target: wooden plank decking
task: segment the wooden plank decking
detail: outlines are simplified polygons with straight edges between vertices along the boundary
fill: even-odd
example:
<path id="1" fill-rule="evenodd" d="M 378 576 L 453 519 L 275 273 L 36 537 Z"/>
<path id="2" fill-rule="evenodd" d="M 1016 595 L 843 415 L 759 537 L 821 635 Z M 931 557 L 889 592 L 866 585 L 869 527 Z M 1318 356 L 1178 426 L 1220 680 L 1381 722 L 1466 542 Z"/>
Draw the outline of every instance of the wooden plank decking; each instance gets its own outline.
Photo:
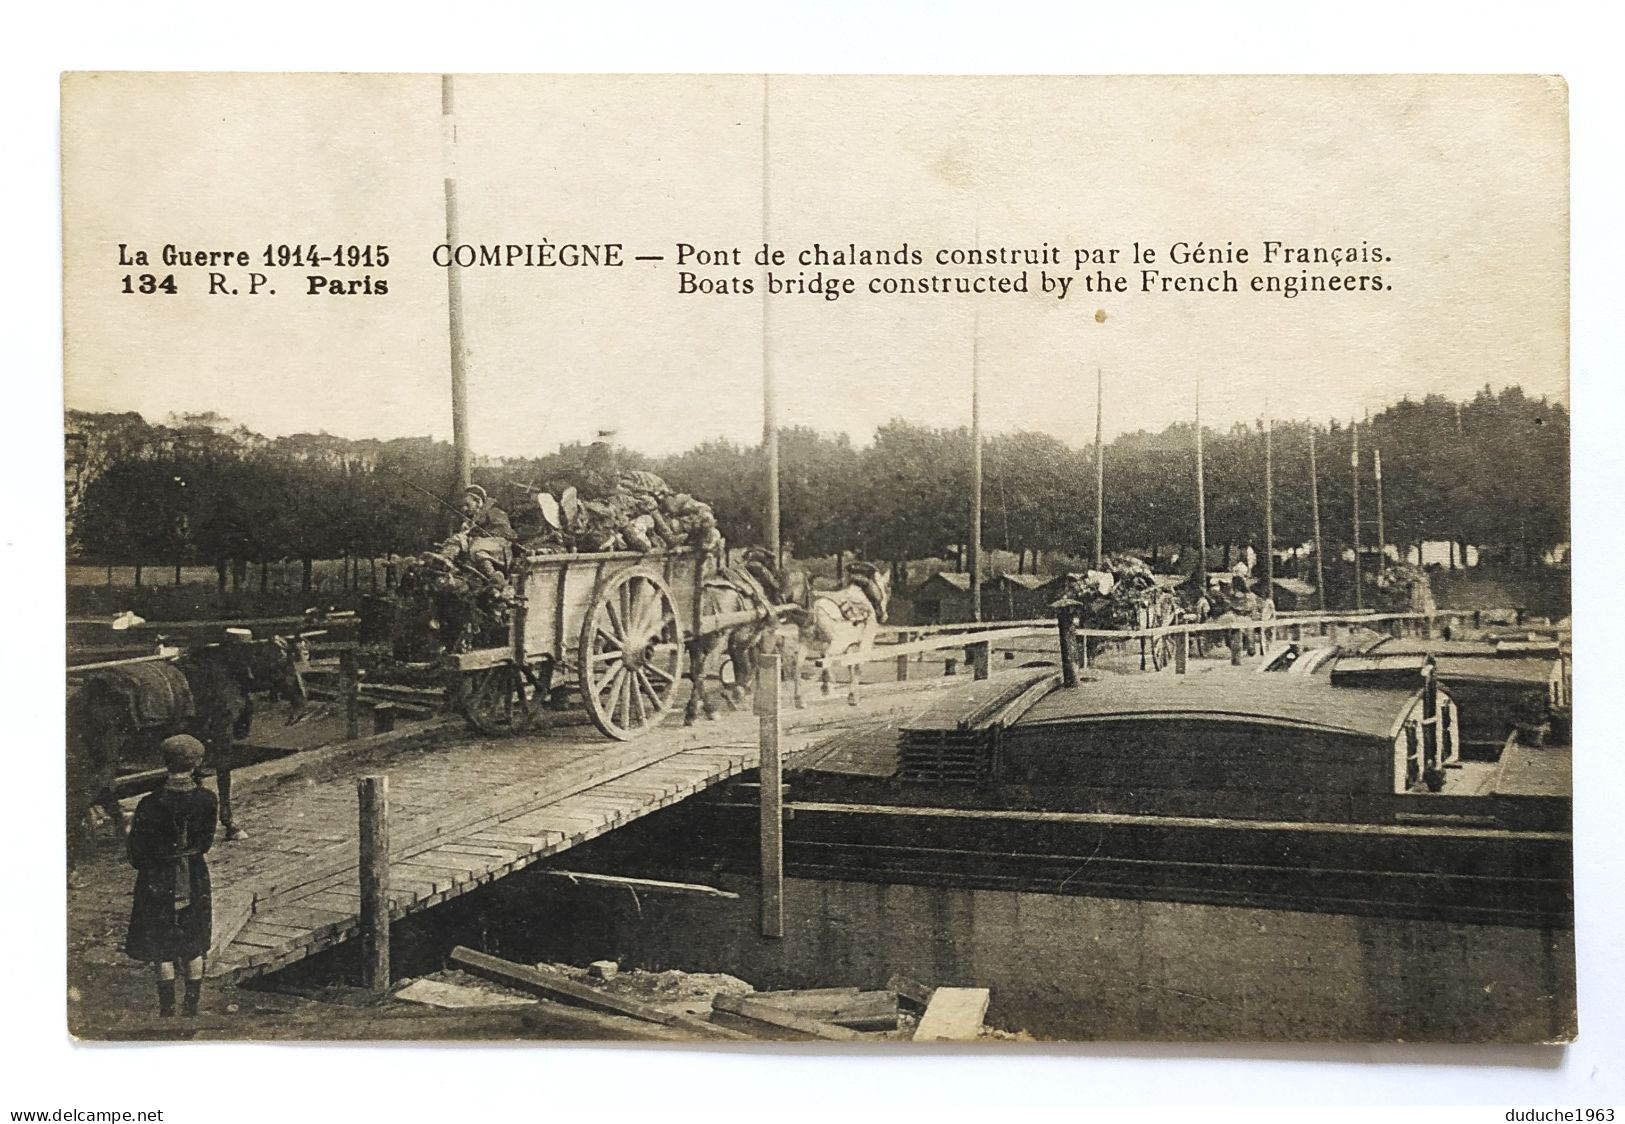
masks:
<path id="1" fill-rule="evenodd" d="M 504 784 L 477 802 L 438 811 L 429 822 L 409 827 L 391 853 L 391 916 L 397 918 L 435 905 L 563 851 L 698 792 L 754 766 L 756 749 L 745 745 L 672 746 L 667 738 L 664 745 L 611 747 L 599 742 L 600 752 L 551 774 L 543 784 Z M 357 935 L 360 902 L 354 845 L 345 842 L 264 871 L 253 888 L 252 910 L 211 963 L 211 976 L 243 979 L 284 966 Z M 413 807 L 412 783 L 391 782 L 407 794 L 393 815 Z"/>
<path id="2" fill-rule="evenodd" d="M 674 724 L 631 743 L 610 743 L 584 731 L 438 745 L 383 766 L 390 780 L 391 854 L 391 915 L 398 920 L 568 850 L 757 766 L 756 719 L 744 712 L 686 729 Z M 210 958 L 210 977 L 241 980 L 275 970 L 357 936 L 360 909 L 355 778 L 364 769 L 350 765 L 241 803 L 252 838 L 217 848 L 210 855 L 216 886 L 216 947 Z M 786 754 L 793 755 L 844 731 L 912 717 L 954 679 L 874 688 L 856 708 L 838 698 L 786 716 Z"/>

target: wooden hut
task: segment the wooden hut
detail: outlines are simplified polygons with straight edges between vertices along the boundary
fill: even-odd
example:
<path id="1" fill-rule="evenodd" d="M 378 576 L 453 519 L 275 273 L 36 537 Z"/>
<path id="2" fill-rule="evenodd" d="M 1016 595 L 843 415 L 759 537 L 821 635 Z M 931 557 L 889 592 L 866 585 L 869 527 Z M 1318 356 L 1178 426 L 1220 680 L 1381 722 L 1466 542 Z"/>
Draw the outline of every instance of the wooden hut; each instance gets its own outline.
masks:
<path id="1" fill-rule="evenodd" d="M 983 587 L 983 617 L 988 620 L 1024 620 L 1050 616 L 1049 603 L 1044 594 L 1049 579 L 1031 574 L 1000 573 L 993 576 Z"/>
<path id="2" fill-rule="evenodd" d="M 1311 583 L 1299 578 L 1279 577 L 1274 580 L 1274 599 L 1277 612 L 1299 612 L 1315 610 L 1318 606 L 1316 587 Z"/>
<path id="3" fill-rule="evenodd" d="M 969 622 L 973 619 L 969 574 L 943 571 L 935 574 L 910 590 L 908 596 L 912 606 L 910 623 L 927 625 Z"/>

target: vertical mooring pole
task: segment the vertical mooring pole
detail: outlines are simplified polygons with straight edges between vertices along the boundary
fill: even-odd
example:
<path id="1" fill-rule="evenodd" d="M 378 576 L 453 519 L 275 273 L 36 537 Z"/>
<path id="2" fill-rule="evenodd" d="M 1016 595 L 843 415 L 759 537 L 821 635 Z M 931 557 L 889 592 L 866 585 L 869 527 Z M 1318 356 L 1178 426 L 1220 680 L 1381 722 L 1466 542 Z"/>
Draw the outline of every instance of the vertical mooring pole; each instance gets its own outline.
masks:
<path id="1" fill-rule="evenodd" d="M 759 790 L 761 933 L 763 937 L 778 939 L 784 936 L 783 801 L 783 770 L 780 749 L 781 723 L 780 654 L 762 656 L 758 669 L 755 697 L 755 709 L 759 719 Z"/>
<path id="2" fill-rule="evenodd" d="M 363 959 L 361 984 L 366 989 L 379 992 L 389 989 L 390 980 L 388 781 L 385 776 L 366 776 L 358 781 L 359 830 L 360 926 Z"/>
<path id="3" fill-rule="evenodd" d="M 967 662 L 972 667 L 974 679 L 983 680 L 989 678 L 991 670 L 991 645 L 989 641 L 980 641 L 967 646 L 966 653 Z"/>
<path id="4" fill-rule="evenodd" d="M 1057 611 L 1062 679 L 1063 686 L 1074 687 L 1078 685 L 1078 679 L 1075 656 L 1076 640 L 1075 621 L 1072 609 L 1063 607 Z"/>

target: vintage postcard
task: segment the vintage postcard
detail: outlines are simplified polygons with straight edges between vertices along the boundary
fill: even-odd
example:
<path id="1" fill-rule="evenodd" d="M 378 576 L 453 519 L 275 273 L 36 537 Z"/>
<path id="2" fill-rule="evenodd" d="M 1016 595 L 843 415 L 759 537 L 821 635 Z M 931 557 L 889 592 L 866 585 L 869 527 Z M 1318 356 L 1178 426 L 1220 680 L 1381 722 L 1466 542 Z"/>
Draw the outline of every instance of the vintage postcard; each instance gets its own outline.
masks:
<path id="1" fill-rule="evenodd" d="M 1556 1043 L 1577 1035 L 1571 800 L 1568 106 L 1563 80 L 1541 76 L 1135 78 L 72 73 L 62 79 L 67 637 L 68 1027 L 83 1039 L 599 1039 L 707 1042 L 1174 1041 Z"/>

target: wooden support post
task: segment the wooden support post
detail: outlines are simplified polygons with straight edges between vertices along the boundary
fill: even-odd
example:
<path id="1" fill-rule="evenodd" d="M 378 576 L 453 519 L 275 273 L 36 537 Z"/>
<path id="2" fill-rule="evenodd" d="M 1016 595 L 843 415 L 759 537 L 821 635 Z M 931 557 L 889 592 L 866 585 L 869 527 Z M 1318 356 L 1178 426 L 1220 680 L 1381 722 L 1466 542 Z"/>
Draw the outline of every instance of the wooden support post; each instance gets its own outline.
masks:
<path id="1" fill-rule="evenodd" d="M 1176 674 L 1187 674 L 1188 666 L 1191 638 L 1189 632 L 1181 632 L 1176 639 L 1174 654 L 1174 666 Z"/>
<path id="2" fill-rule="evenodd" d="M 991 644 L 986 640 L 967 646 L 967 660 L 973 670 L 975 680 L 984 680 L 989 678 L 991 669 Z"/>
<path id="3" fill-rule="evenodd" d="M 360 736 L 359 707 L 359 696 L 360 678 L 355 649 L 346 647 L 339 652 L 340 693 L 344 706 L 346 721 L 346 739 L 353 740 Z"/>
<path id="4" fill-rule="evenodd" d="M 896 681 L 901 682 L 907 681 L 909 677 L 909 656 L 905 654 L 896 657 Z M 898 635 L 899 644 L 906 644 L 914 640 L 914 633 L 907 631 L 901 631 Z"/>
<path id="5" fill-rule="evenodd" d="M 379 992 L 388 990 L 390 983 L 390 940 L 388 782 L 385 776 L 367 776 L 358 780 L 359 830 L 359 890 L 361 898 L 360 921 L 362 952 L 362 987 Z"/>
<path id="6" fill-rule="evenodd" d="M 397 708 L 393 703 L 383 702 L 372 707 L 372 728 L 374 734 L 388 733 L 394 731 L 397 714 Z"/>
<path id="7" fill-rule="evenodd" d="M 1242 630 L 1234 629 L 1229 632 L 1230 661 L 1233 666 L 1239 666 L 1242 661 Z"/>
<path id="8" fill-rule="evenodd" d="M 780 750 L 781 722 L 781 655 L 774 653 L 762 657 L 758 669 L 754 706 L 759 718 L 759 805 L 761 892 L 760 932 L 763 937 L 777 939 L 784 936 L 783 795 L 783 771 Z"/>
<path id="9" fill-rule="evenodd" d="M 1425 672 L 1425 681 L 1422 703 L 1423 710 L 1422 727 L 1422 759 L 1425 781 L 1429 772 L 1442 768 L 1443 755 L 1439 727 L 1439 700 L 1436 667 L 1430 663 Z"/>
<path id="10" fill-rule="evenodd" d="M 1063 686 L 1075 687 L 1078 681 L 1075 659 L 1076 640 L 1074 615 L 1070 609 L 1060 609 L 1058 613 L 1060 656 Z"/>

